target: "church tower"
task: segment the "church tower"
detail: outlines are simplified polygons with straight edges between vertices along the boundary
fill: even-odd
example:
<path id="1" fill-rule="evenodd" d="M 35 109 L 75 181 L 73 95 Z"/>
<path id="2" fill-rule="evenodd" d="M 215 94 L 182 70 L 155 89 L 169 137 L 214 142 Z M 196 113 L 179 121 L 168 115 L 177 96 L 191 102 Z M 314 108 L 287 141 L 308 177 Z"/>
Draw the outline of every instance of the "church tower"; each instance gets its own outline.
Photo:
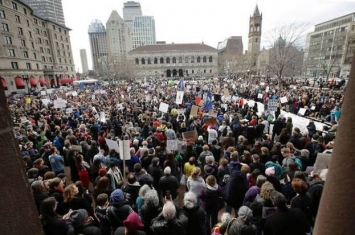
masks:
<path id="1" fill-rule="evenodd" d="M 252 16 L 250 16 L 249 27 L 248 46 L 248 54 L 251 55 L 256 56 L 259 54 L 260 50 L 262 26 L 262 14 L 260 14 L 258 7 L 258 5 L 256 5 L 254 12 Z"/>

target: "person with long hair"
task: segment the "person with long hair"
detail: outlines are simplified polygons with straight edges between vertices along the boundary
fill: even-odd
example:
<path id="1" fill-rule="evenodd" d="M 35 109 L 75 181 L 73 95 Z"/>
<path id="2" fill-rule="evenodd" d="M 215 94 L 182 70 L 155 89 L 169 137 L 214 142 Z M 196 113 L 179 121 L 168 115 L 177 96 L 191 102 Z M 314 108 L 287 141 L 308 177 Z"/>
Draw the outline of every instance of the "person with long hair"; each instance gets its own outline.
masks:
<path id="1" fill-rule="evenodd" d="M 65 187 L 63 195 L 64 196 L 64 200 L 61 206 L 62 208 L 63 213 L 68 213 L 70 209 L 75 210 L 81 209 L 85 209 L 88 213 L 90 216 L 94 216 L 94 211 L 92 207 L 87 201 L 86 199 L 75 196 L 79 193 L 79 191 L 75 184 L 71 184 L 66 187 Z"/>
<path id="2" fill-rule="evenodd" d="M 69 228 L 65 220 L 60 216 L 56 213 L 56 208 L 58 203 L 54 197 L 50 197 L 43 200 L 40 206 L 40 218 L 43 230 L 45 235 L 58 235 L 67 234 Z"/>
<path id="3" fill-rule="evenodd" d="M 205 182 L 203 178 L 201 176 L 201 170 L 199 167 L 195 167 L 192 172 L 190 176 L 187 180 L 187 186 L 188 190 L 196 195 L 196 197 L 198 196 L 201 190 L 201 189 L 205 187 Z"/>
<path id="4" fill-rule="evenodd" d="M 111 192 L 114 191 L 110 189 L 110 184 L 109 179 L 105 176 L 101 177 L 100 177 L 94 189 L 93 194 L 94 201 L 96 201 L 99 194 L 106 193 L 110 198 Z"/>
<path id="5" fill-rule="evenodd" d="M 85 161 L 84 162 L 84 158 L 82 154 L 78 154 L 75 156 L 76 168 L 77 172 L 80 180 L 85 188 L 89 188 L 90 181 L 89 172 L 90 165 Z"/>

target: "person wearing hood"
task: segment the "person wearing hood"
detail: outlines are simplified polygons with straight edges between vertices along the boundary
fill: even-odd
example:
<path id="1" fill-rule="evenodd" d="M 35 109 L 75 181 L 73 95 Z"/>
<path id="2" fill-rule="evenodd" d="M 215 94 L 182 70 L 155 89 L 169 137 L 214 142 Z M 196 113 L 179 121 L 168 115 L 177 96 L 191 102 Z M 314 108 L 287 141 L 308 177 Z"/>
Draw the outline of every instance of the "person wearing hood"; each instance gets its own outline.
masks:
<path id="1" fill-rule="evenodd" d="M 316 127 L 313 120 L 310 120 L 308 125 L 307 126 L 308 134 L 311 139 L 315 133 L 316 135 Z"/>
<path id="2" fill-rule="evenodd" d="M 211 175 L 206 178 L 206 187 L 201 190 L 199 196 L 200 201 L 201 199 L 201 206 L 206 212 L 206 226 L 208 231 L 210 231 L 218 221 L 218 213 L 220 209 L 224 207 L 224 203 L 222 190 L 217 183 L 217 182 L 216 178 L 212 175 Z"/>
<path id="3" fill-rule="evenodd" d="M 79 210 L 75 210 L 70 213 L 68 221 L 69 229 L 67 233 L 67 235 L 74 235 L 78 234 L 87 235 L 101 235 L 101 232 L 99 228 L 95 226 L 91 225 L 91 223 L 94 219 L 90 216 L 89 218 L 87 211 L 84 209 L 77 209 Z"/>
<path id="4" fill-rule="evenodd" d="M 128 215 L 127 219 L 123 221 L 123 225 L 125 226 L 117 228 L 114 234 L 115 235 L 145 235 L 147 234 L 143 231 L 141 230 L 144 228 L 144 224 L 141 221 L 137 213 L 135 212 L 133 212 Z"/>
<path id="5" fill-rule="evenodd" d="M 116 189 L 111 193 L 110 200 L 110 204 L 111 204 L 107 209 L 107 217 L 109 221 L 111 230 L 111 235 L 115 235 L 114 234 L 117 228 L 123 226 L 123 221 L 127 218 L 129 214 L 133 212 L 133 210 L 130 205 L 128 201 L 124 199 L 124 194 L 122 190 L 120 189 Z"/>
<path id="6" fill-rule="evenodd" d="M 251 223 L 253 217 L 253 213 L 251 209 L 246 206 L 242 206 L 238 211 L 238 217 L 230 220 L 228 220 L 221 226 L 220 230 L 221 234 L 236 235 L 253 235 L 257 234 L 257 230 L 256 226 Z"/>
<path id="7" fill-rule="evenodd" d="M 188 222 L 188 219 L 183 209 L 178 207 L 169 199 L 168 199 L 163 208 L 161 213 L 154 219 L 153 220 L 150 227 L 154 235 L 165 235 L 167 234 L 172 235 L 179 235 L 186 234 L 186 230 Z"/>
<path id="8" fill-rule="evenodd" d="M 186 235 L 207 235 L 206 230 L 206 212 L 199 206 L 196 195 L 195 194 L 191 192 L 186 192 L 184 198 L 184 210 L 188 218 L 188 222 L 186 231 Z"/>
<path id="9" fill-rule="evenodd" d="M 158 157 L 154 157 L 152 160 L 152 162 L 149 167 L 148 166 L 147 172 L 153 179 L 153 186 L 158 192 L 159 190 L 159 181 L 163 174 L 162 170 L 159 164 L 159 159 Z"/>

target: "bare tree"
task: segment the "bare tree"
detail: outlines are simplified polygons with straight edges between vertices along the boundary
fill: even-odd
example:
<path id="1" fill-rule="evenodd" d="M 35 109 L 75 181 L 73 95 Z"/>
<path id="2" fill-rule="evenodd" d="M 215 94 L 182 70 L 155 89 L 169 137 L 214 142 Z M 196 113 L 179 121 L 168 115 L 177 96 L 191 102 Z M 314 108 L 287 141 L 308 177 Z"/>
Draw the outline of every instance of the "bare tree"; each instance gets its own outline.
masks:
<path id="1" fill-rule="evenodd" d="M 325 58 L 322 62 L 321 66 L 323 71 L 323 75 L 325 76 L 327 82 L 328 80 L 330 75 L 333 71 L 334 68 L 338 66 L 341 62 L 341 58 L 342 58 L 341 52 L 342 46 L 336 46 L 336 48 L 332 48 L 330 55 L 325 56 Z M 332 51 L 335 50 L 335 52 Z"/>
<path id="2" fill-rule="evenodd" d="M 302 66 L 303 53 L 302 48 L 304 47 L 306 36 L 307 31 L 308 33 L 309 25 L 305 23 L 293 23 L 278 27 L 269 32 L 267 37 L 270 45 L 269 60 L 269 69 L 271 73 L 276 75 L 279 81 L 281 83 L 285 75 L 291 71 L 292 71 L 292 67 L 299 68 L 303 67 Z M 296 62 L 301 64 L 295 64 Z"/>

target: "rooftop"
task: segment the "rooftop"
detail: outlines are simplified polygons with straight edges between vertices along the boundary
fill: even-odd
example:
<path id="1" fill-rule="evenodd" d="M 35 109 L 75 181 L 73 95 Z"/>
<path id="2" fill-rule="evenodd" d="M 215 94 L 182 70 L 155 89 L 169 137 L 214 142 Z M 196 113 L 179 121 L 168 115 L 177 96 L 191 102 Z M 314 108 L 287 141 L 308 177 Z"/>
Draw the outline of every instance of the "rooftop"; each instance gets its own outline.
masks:
<path id="1" fill-rule="evenodd" d="M 199 43 L 191 43 L 187 44 L 161 44 L 149 45 L 141 46 L 131 51 L 130 53 L 150 52 L 159 51 L 202 51 L 217 52 L 217 49 L 214 48 L 205 44 Z"/>

